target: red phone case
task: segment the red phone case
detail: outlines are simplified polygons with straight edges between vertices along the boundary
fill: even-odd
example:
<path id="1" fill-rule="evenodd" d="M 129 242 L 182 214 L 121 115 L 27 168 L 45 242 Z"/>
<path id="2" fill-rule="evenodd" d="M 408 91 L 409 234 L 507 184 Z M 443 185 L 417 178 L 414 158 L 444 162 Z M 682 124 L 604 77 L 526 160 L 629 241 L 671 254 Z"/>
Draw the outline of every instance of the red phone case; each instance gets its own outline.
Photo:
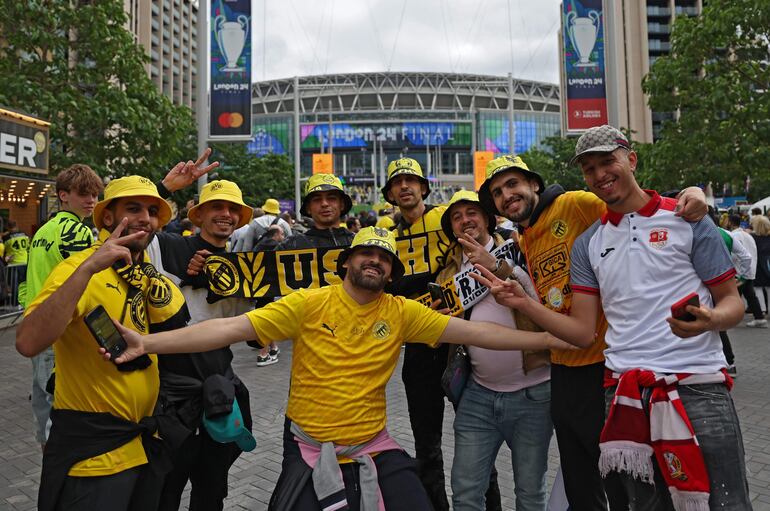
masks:
<path id="1" fill-rule="evenodd" d="M 697 293 L 694 292 L 689 294 L 671 306 L 672 318 L 688 321 L 694 321 L 695 317 L 685 310 L 687 305 L 699 306 L 699 297 Z"/>

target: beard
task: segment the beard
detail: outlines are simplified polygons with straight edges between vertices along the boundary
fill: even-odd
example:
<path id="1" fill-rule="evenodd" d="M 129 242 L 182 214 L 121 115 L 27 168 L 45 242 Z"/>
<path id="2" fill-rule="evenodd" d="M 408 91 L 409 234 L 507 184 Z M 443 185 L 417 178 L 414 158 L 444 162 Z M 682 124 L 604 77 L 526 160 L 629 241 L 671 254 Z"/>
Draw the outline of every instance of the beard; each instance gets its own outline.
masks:
<path id="1" fill-rule="evenodd" d="M 135 240 L 125 245 L 129 250 L 132 254 L 139 254 L 143 252 L 149 245 L 155 237 L 155 230 L 146 237 L 146 240 Z M 130 234 L 131 234 L 129 226 L 120 233 L 121 238 Z M 110 233 L 114 231 L 115 226 L 111 227 L 106 229 L 110 231 Z"/>
<path id="2" fill-rule="evenodd" d="M 376 265 L 367 265 L 356 268 L 353 267 L 349 268 L 351 282 L 356 286 L 367 290 L 376 292 L 384 290 L 388 280 L 380 266 Z M 380 274 L 377 276 L 370 276 L 363 273 L 366 268 L 375 268 L 379 270 Z"/>
<path id="3" fill-rule="evenodd" d="M 529 219 L 533 211 L 535 202 L 533 197 L 530 195 L 522 196 L 521 200 L 524 204 L 523 205 L 518 212 L 511 214 L 506 213 L 504 216 L 513 222 L 516 223 Z"/>

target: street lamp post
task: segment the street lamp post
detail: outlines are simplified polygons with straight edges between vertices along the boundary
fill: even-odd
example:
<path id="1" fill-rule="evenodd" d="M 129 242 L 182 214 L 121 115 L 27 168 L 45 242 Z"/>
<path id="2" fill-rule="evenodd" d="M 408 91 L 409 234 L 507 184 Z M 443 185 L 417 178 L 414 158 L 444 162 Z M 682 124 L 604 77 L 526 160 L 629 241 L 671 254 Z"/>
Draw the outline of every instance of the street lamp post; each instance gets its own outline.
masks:
<path id="1" fill-rule="evenodd" d="M 294 152 L 295 174 L 295 213 L 297 218 L 301 218 L 300 207 L 301 203 L 300 186 L 300 158 L 301 154 L 300 147 L 301 142 L 300 137 L 300 122 L 299 103 L 300 99 L 299 82 L 299 76 L 294 76 L 294 98 L 293 102 L 294 118 Z"/>

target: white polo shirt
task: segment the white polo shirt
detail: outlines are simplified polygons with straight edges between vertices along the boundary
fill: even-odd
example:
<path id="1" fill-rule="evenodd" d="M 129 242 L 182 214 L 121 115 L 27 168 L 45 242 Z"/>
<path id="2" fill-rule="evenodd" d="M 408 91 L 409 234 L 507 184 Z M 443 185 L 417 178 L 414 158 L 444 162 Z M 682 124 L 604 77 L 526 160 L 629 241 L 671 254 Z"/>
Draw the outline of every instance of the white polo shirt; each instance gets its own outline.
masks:
<path id="1" fill-rule="evenodd" d="M 636 367 L 664 373 L 686 372 L 699 374 L 715 372 L 726 366 L 718 331 L 711 331 L 686 340 L 674 335 L 665 319 L 671 316 L 670 306 L 692 292 L 697 292 L 702 305 L 714 306 L 708 288 L 735 276 L 735 271 L 725 244 L 714 223 L 707 216 L 694 224 L 674 215 L 676 200 L 660 197 L 655 191 L 647 191 L 653 198 L 636 213 L 620 214 L 609 210 L 574 242 L 571 255 L 571 284 L 574 292 L 600 295 L 603 309 L 609 324 L 606 336 L 605 364 L 610 369 L 621 373 Z"/>

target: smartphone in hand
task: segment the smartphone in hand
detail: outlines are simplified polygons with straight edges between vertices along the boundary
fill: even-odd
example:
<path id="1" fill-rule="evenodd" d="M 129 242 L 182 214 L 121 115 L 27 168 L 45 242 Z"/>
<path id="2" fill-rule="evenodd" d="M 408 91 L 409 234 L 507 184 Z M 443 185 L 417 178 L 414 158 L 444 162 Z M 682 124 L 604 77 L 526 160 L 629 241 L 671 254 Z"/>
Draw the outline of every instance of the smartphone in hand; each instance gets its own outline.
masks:
<path id="1" fill-rule="evenodd" d="M 107 351 L 110 355 L 110 359 L 113 361 L 127 350 L 127 343 L 115 326 L 103 306 L 99 305 L 85 316 L 84 321 L 99 345 Z"/>
<path id="2" fill-rule="evenodd" d="M 673 318 L 682 321 L 695 321 L 697 317 L 686 311 L 686 305 L 692 305 L 698 308 L 700 305 L 698 293 L 693 292 L 681 299 L 671 306 L 671 313 Z"/>
<path id="3" fill-rule="evenodd" d="M 437 310 L 448 308 L 446 302 L 443 289 L 439 284 L 433 283 L 428 283 L 428 290 L 430 294 L 432 303 L 439 299 L 440 303 Z"/>

